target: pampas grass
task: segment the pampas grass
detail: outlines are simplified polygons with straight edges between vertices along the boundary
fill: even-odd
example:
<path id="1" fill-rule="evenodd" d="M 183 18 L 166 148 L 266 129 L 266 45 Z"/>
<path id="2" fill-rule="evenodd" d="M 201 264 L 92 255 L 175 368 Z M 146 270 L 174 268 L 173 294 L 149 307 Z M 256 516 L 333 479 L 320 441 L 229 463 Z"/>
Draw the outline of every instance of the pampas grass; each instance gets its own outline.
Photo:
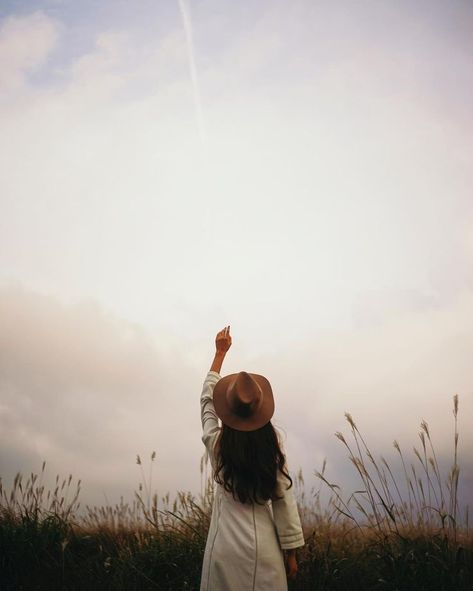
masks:
<path id="1" fill-rule="evenodd" d="M 299 571 L 297 580 L 289 584 L 290 590 L 366 590 L 370 589 L 409 590 L 471 590 L 473 578 L 473 538 L 469 526 L 468 509 L 460 507 L 458 497 L 460 470 L 458 459 L 458 396 L 454 396 L 453 464 L 445 475 L 438 461 L 429 425 L 422 420 L 418 434 L 420 445 L 414 446 L 411 458 L 394 440 L 395 461 L 390 461 L 372 451 L 352 416 L 346 413 L 349 435 L 339 432 L 335 434 L 347 453 L 349 464 L 361 485 L 348 495 L 327 477 L 327 461 L 323 463 L 309 494 L 301 471 L 294 475 L 294 488 L 305 533 L 306 545 L 298 551 Z M 173 591 L 199 589 L 201 563 L 210 519 L 214 486 L 207 454 L 200 461 L 201 490 L 198 496 L 185 492 L 159 497 L 152 484 L 156 454 L 153 450 L 146 470 L 139 454 L 136 459 L 141 478 L 131 503 L 123 501 L 113 506 L 87 506 L 79 516 L 80 479 L 74 487 L 72 475 L 61 481 L 58 474 L 53 490 L 46 492 L 43 482 L 46 462 L 42 466 L 40 477 L 32 473 L 24 485 L 21 473 L 16 474 L 11 490 L 7 491 L 0 478 L 0 590 L 5 591 L 20 589 L 45 589 L 122 590 L 157 589 Z M 327 492 L 329 496 L 327 503 L 321 500 Z"/>
<path id="2" fill-rule="evenodd" d="M 460 535 L 469 537 L 468 509 L 466 506 L 463 515 L 459 516 L 458 488 L 460 469 L 458 463 L 458 396 L 455 394 L 453 401 L 454 426 L 452 467 L 446 476 L 441 474 L 428 424 L 424 419 L 421 423 L 418 435 L 421 443 L 421 448 L 413 447 L 414 460 L 408 462 L 398 442 L 394 440 L 393 445 L 401 461 L 396 470 L 382 455 L 378 460 L 374 456 L 351 415 L 347 412 L 345 416 L 350 428 L 351 444 L 341 432 L 334 433 L 347 450 L 349 460 L 359 478 L 362 489 L 352 493 L 347 500 L 343 499 L 337 486 L 332 483 L 320 472 L 315 472 L 316 476 L 330 489 L 333 495 L 331 501 L 336 510 L 361 530 L 366 529 L 383 537 L 394 534 L 398 536 L 426 534 L 436 532 L 454 540 Z M 464 527 L 460 527 L 458 520 L 460 516 Z M 401 480 L 394 474 L 401 474 Z"/>

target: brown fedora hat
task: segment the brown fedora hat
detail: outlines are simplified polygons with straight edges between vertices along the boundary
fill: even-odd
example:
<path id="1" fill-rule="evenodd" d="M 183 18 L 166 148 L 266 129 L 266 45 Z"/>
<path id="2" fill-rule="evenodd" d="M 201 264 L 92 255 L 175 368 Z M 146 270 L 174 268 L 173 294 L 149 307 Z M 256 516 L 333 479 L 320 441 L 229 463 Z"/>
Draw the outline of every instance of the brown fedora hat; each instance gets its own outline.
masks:
<path id="1" fill-rule="evenodd" d="M 215 384 L 213 392 L 213 400 L 216 413 L 224 424 L 236 430 L 245 431 L 251 431 L 259 429 L 269 422 L 274 412 L 274 399 L 270 383 L 264 376 L 257 374 L 242 371 L 224 376 Z"/>

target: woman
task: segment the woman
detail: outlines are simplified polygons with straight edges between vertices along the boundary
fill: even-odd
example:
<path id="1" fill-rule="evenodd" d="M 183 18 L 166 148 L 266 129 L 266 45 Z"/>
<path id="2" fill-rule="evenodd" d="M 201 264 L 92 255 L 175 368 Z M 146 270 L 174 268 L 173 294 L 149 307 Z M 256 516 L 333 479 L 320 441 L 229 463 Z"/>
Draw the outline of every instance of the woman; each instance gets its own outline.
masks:
<path id="1" fill-rule="evenodd" d="M 230 327 L 226 326 L 216 335 L 216 354 L 204 382 L 201 398 L 202 439 L 208 451 L 216 486 L 210 525 L 203 562 L 200 591 L 287 591 L 287 578 L 293 579 L 297 574 L 296 548 L 304 545 L 303 533 L 289 475 L 278 436 L 270 421 L 274 411 L 274 401 L 271 387 L 267 379 L 261 375 L 242 372 L 221 377 L 220 372 L 224 358 L 231 345 Z M 220 428 L 218 418 L 223 422 Z"/>

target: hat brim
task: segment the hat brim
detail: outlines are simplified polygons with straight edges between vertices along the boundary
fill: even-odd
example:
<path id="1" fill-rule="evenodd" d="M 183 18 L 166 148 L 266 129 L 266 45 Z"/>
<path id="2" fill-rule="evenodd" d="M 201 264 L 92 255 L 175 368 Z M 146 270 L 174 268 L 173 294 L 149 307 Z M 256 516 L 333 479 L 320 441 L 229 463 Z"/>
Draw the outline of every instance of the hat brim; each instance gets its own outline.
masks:
<path id="1" fill-rule="evenodd" d="M 260 406 L 254 414 L 247 418 L 243 418 L 235 414 L 231 409 L 228 404 L 226 393 L 232 381 L 236 379 L 238 373 L 234 373 L 223 377 L 215 384 L 213 392 L 213 399 L 215 411 L 218 416 L 224 424 L 236 430 L 243 431 L 251 431 L 259 429 L 269 422 L 274 413 L 274 399 L 271 386 L 268 380 L 262 375 L 251 373 L 248 374 L 258 383 L 262 390 L 262 402 Z"/>

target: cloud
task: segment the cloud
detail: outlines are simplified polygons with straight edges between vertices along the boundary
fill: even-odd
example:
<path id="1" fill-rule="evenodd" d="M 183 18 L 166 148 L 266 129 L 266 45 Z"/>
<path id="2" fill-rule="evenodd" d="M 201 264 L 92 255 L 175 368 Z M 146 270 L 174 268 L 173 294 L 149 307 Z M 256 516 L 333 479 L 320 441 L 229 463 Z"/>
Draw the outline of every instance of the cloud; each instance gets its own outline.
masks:
<path id="1" fill-rule="evenodd" d="M 198 462 L 202 451 L 199 436 L 198 393 L 202 377 L 187 364 L 183 356 L 169 345 L 170 339 L 162 338 L 167 345 L 160 349 L 150 334 L 140 327 L 109 314 L 93 299 L 66 306 L 53 297 L 35 292 L 16 285 L 0 289 L 0 446 L 2 450 L 0 469 L 3 478 L 12 478 L 15 472 L 39 471 L 43 459 L 54 470 L 71 472 L 84 483 L 84 499 L 100 501 L 99 491 L 126 495 L 139 478 L 133 463 L 137 453 L 145 455 L 156 449 L 160 468 L 164 466 L 166 490 L 187 489 L 198 482 Z M 188 395 L 193 383 L 194 396 Z"/>
<path id="2" fill-rule="evenodd" d="M 23 16 L 9 16 L 0 23 L 0 90 L 5 93 L 15 91 L 25 85 L 28 75 L 37 70 L 44 65 L 48 57 L 56 46 L 60 31 L 60 26 L 58 22 L 39 11 Z"/>
<path id="3" fill-rule="evenodd" d="M 54 52 L 62 25 L 40 13 L 3 20 L 0 33 L 1 65 L 7 92 L 27 88 L 24 98 L 1 109 L 2 201 L 0 265 L 2 278 L 18 277 L 36 290 L 5 288 L 0 293 L 2 318 L 0 420 L 3 446 L 2 473 L 39 468 L 42 460 L 84 479 L 84 496 L 101 501 L 100 490 L 123 494 L 133 481 L 134 456 L 156 448 L 163 489 L 196 488 L 201 447 L 196 398 L 208 362 L 207 333 L 231 322 L 237 337 L 225 371 L 249 368 L 270 376 L 278 401 L 276 421 L 287 431 L 291 467 L 305 466 L 308 474 L 327 456 L 336 478 L 346 478 L 346 461 L 332 432 L 344 428 L 343 412 L 350 411 L 377 451 L 390 450 L 394 437 L 411 446 L 422 417 L 430 422 L 445 457 L 449 450 L 451 397 L 459 392 L 461 425 L 471 413 L 470 359 L 473 309 L 471 299 L 473 250 L 470 181 L 471 125 L 439 82 L 453 66 L 466 103 L 468 72 L 438 28 L 430 35 L 420 20 L 403 36 L 407 16 L 392 7 L 379 7 L 379 23 L 390 22 L 396 12 L 396 29 L 384 39 L 385 26 L 371 26 L 362 11 L 351 14 L 324 2 L 310 8 L 303 2 L 258 16 L 234 2 L 235 18 L 211 1 L 200 4 L 194 22 L 198 64 L 211 147 L 210 168 L 202 166 L 195 123 L 184 36 L 177 19 L 161 22 L 160 35 L 142 38 L 131 28 L 107 22 L 106 28 L 87 31 L 94 42 L 62 64 L 40 89 L 30 83 Z M 462 425 L 460 441 L 465 454 L 472 448 L 471 436 Z M 75 305 L 62 304 L 60 298 L 79 300 Z"/>

